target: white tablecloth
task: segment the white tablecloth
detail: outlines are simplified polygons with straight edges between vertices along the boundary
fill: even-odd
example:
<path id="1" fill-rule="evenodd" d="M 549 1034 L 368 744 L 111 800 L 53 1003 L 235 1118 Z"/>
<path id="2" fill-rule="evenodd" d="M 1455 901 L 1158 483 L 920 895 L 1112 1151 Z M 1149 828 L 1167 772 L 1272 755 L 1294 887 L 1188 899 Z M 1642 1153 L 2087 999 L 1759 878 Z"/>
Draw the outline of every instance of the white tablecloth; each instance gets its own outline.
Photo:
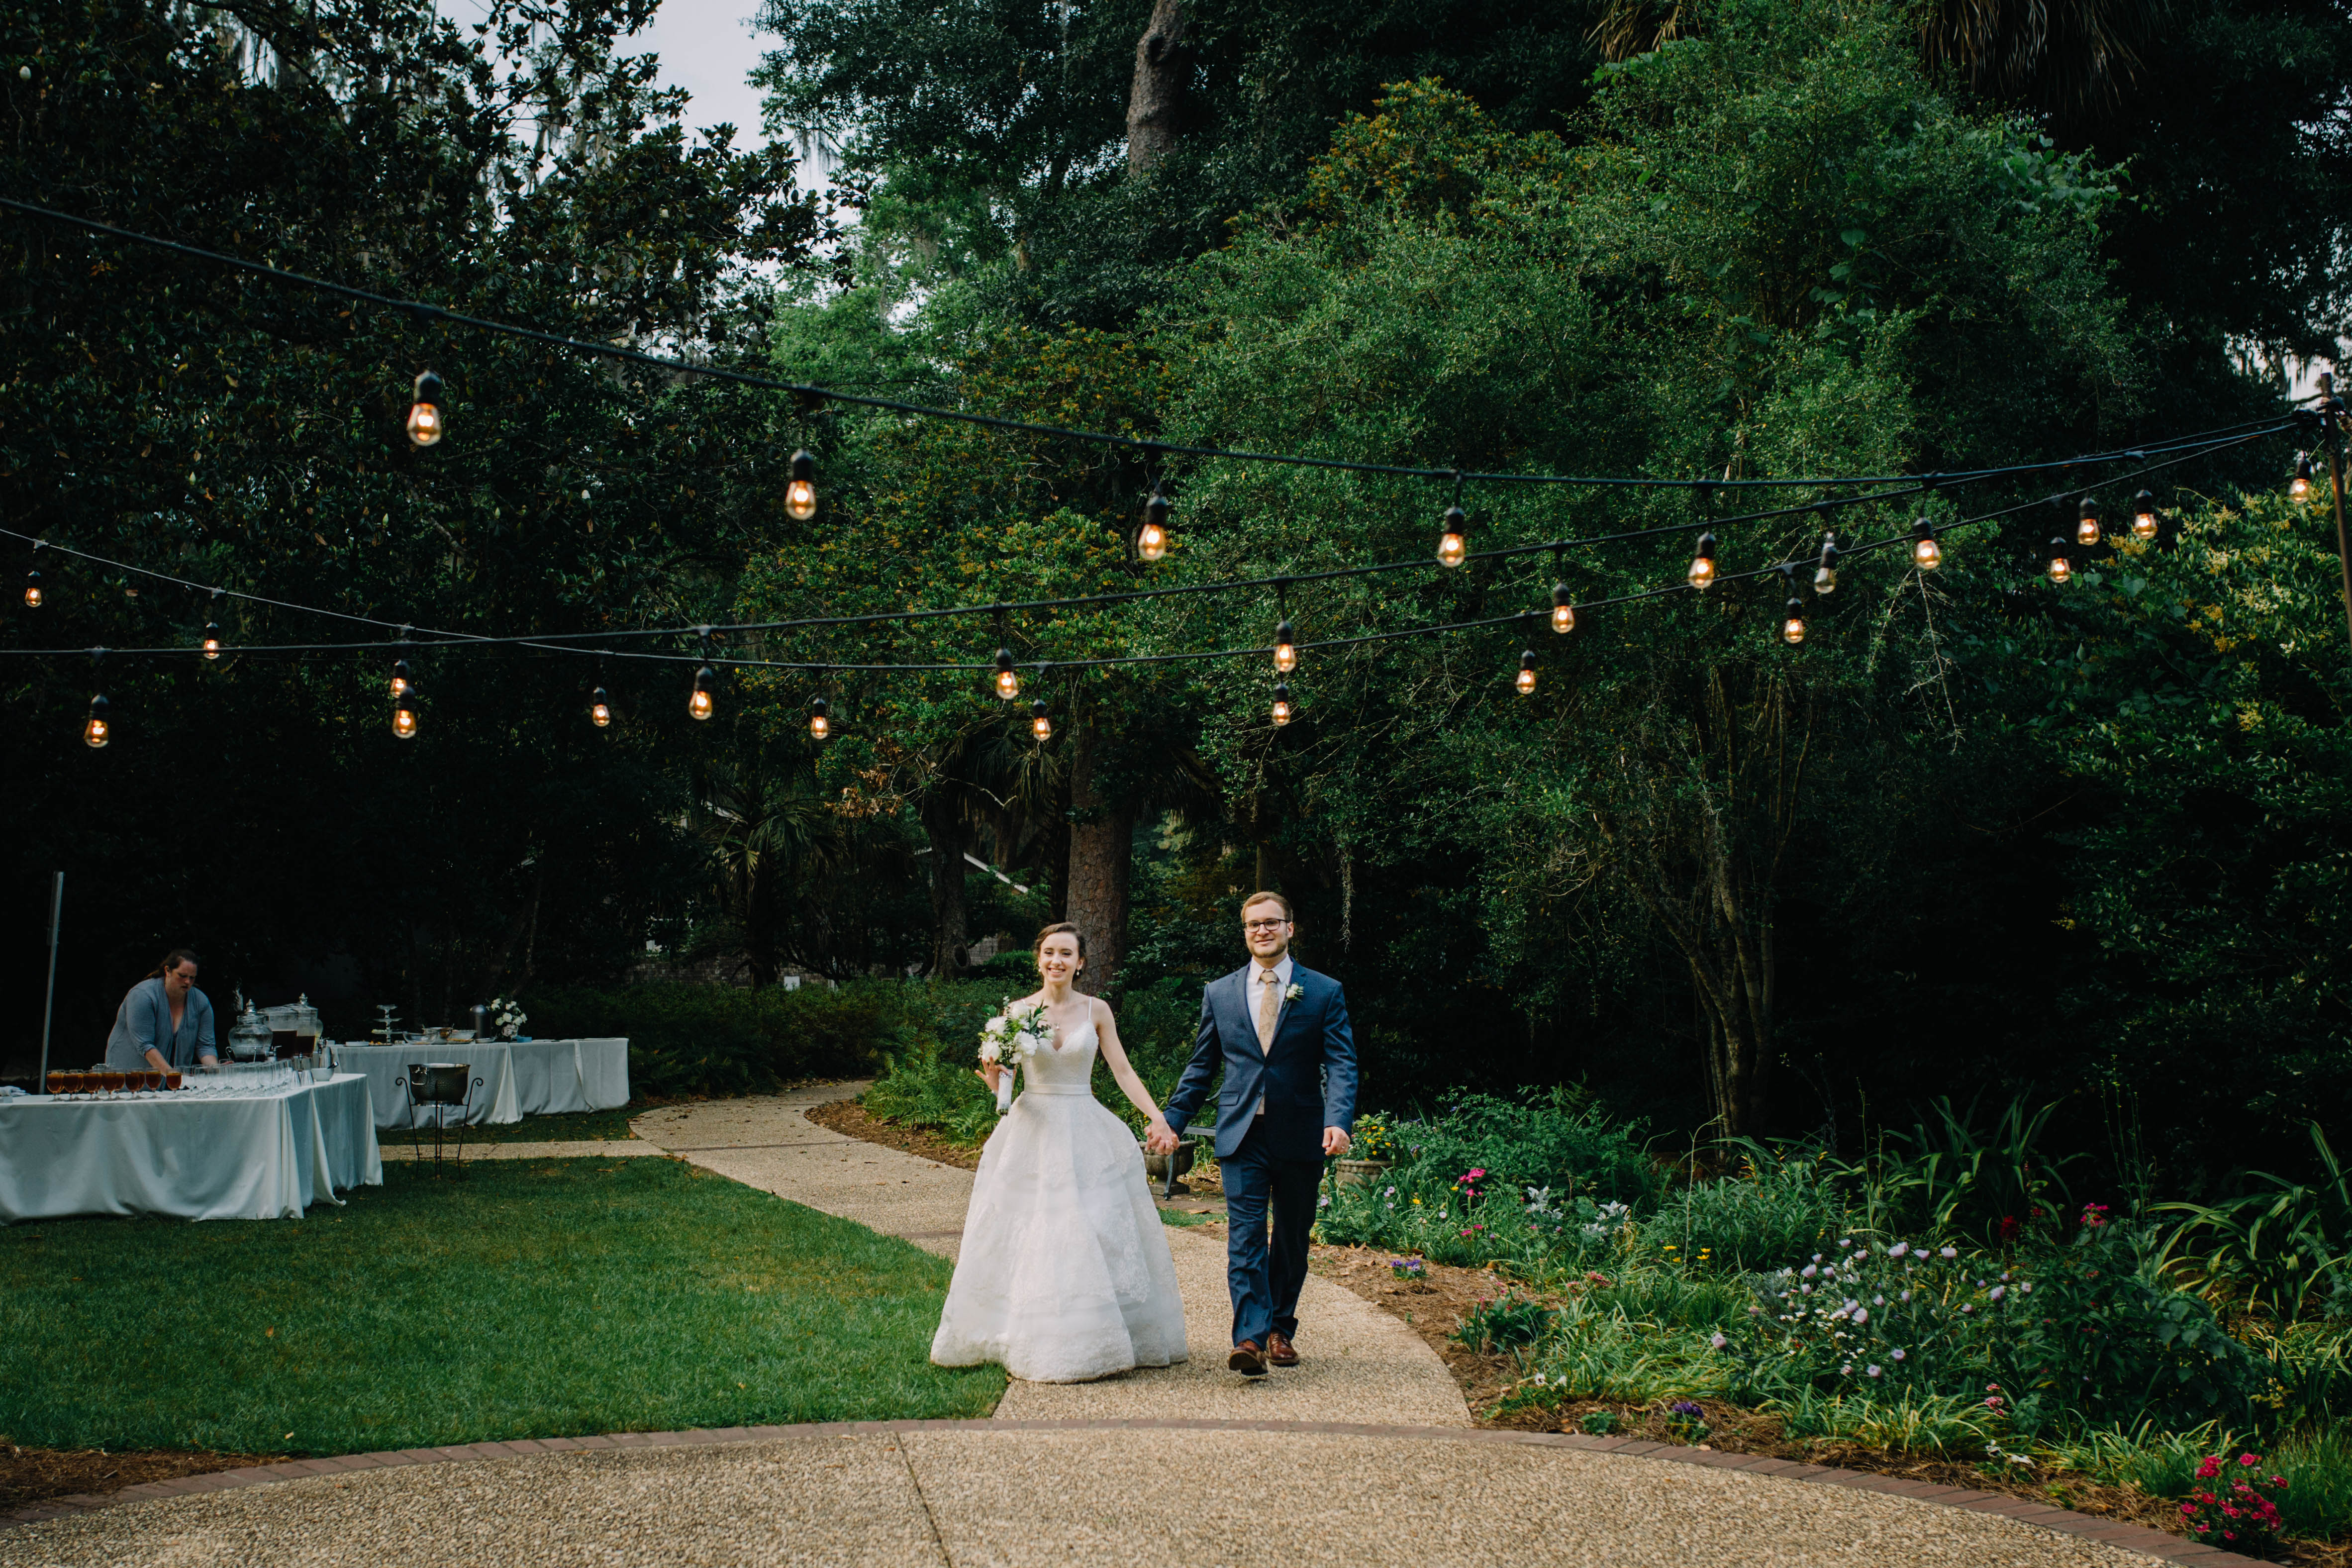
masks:
<path id="1" fill-rule="evenodd" d="M 482 1081 L 464 1119 L 469 1124 L 518 1122 L 522 1117 L 510 1045 L 463 1042 L 396 1046 L 337 1046 L 336 1058 L 339 1068 L 365 1075 L 376 1128 L 410 1128 L 413 1119 L 405 1084 L 408 1066 L 419 1062 L 465 1063 Z M 436 1113 L 428 1108 L 418 1112 L 418 1124 L 430 1127 Z M 455 1127 L 460 1121 L 454 1107 L 446 1112 L 447 1125 Z"/>
<path id="2" fill-rule="evenodd" d="M 190 1219 L 299 1217 L 313 1201 L 339 1202 L 336 1191 L 382 1183 L 382 1164 L 365 1083 L 355 1074 L 339 1074 L 332 1079 L 232 1099 L 181 1095 L 91 1101 L 37 1096 L 0 1099 L 0 1220 L 14 1222 L 82 1215 L 160 1215 Z"/>
<path id="3" fill-rule="evenodd" d="M 629 1093 L 625 1037 L 511 1042 L 509 1046 L 519 1106 L 523 1115 L 570 1113 L 617 1108 L 627 1104 Z"/>

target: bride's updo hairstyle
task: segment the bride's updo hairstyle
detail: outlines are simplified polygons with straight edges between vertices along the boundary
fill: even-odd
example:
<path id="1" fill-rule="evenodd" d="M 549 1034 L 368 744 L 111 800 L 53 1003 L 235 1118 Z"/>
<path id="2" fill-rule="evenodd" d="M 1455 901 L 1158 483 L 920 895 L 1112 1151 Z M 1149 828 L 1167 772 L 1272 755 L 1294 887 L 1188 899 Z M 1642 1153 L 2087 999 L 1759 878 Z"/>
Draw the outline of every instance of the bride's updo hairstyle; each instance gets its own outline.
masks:
<path id="1" fill-rule="evenodd" d="M 1072 936 L 1076 946 L 1082 970 L 1086 954 L 1086 943 L 1083 932 L 1077 925 L 1067 921 L 1051 923 L 1041 930 L 1033 942 L 1033 960 L 1041 954 L 1044 942 L 1050 936 L 1066 933 Z"/>

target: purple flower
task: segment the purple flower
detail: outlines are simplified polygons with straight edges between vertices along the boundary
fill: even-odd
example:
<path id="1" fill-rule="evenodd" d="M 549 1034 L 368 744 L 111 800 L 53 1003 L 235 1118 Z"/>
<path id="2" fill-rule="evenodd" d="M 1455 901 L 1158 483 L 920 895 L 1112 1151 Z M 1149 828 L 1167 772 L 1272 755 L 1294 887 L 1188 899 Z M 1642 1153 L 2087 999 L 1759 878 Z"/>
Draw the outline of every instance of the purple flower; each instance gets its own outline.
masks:
<path id="1" fill-rule="evenodd" d="M 1693 1401 L 1679 1401 L 1670 1406 L 1671 1414 L 1688 1419 L 1696 1419 L 1704 1415 L 1703 1408 Z"/>

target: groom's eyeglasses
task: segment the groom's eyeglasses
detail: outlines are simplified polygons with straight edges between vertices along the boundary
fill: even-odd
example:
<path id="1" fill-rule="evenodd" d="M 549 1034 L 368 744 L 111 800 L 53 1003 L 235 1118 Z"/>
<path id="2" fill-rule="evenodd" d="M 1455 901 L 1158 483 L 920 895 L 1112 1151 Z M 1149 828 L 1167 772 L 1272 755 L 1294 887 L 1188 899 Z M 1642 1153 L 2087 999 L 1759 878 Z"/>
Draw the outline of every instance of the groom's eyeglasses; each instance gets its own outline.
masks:
<path id="1" fill-rule="evenodd" d="M 1280 919 L 1263 919 L 1253 921 L 1244 921 L 1244 931 L 1275 930 L 1289 922 Z"/>

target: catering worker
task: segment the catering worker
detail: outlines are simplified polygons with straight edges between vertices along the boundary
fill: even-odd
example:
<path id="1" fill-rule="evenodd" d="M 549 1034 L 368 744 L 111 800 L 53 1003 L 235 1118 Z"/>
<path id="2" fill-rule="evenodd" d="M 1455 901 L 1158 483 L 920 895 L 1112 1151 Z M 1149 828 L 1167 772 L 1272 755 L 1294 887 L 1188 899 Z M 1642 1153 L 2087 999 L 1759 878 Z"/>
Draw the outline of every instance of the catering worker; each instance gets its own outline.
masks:
<path id="1" fill-rule="evenodd" d="M 109 1068 L 167 1070 L 218 1062 L 212 1007 L 206 994 L 193 988 L 199 968 L 195 953 L 181 948 L 167 954 L 149 977 L 131 987 L 121 1005 L 108 1043 L 106 1064 Z"/>

